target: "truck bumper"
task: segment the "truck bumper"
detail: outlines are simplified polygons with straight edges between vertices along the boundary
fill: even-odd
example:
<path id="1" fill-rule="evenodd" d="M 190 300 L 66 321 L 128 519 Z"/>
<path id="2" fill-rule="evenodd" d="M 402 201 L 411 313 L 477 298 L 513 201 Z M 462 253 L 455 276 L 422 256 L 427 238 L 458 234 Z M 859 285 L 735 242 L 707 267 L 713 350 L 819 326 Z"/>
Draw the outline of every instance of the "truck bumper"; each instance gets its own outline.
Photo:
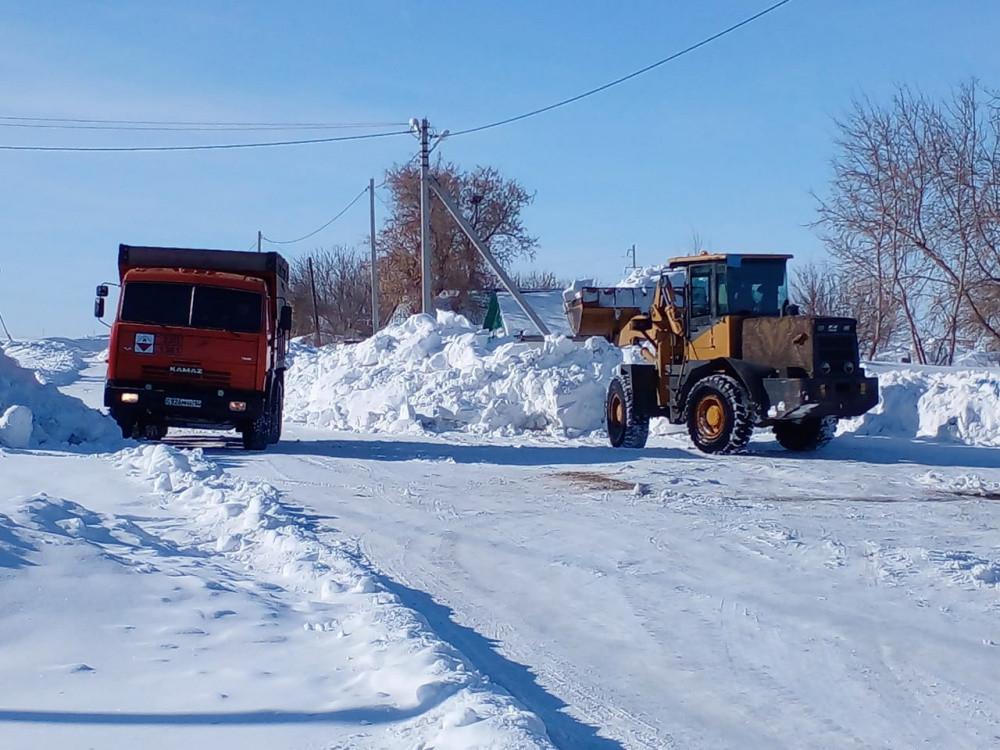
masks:
<path id="1" fill-rule="evenodd" d="M 108 381 L 105 388 L 104 403 L 117 423 L 122 426 L 144 423 L 154 423 L 177 427 L 194 427 L 225 428 L 238 427 L 255 419 L 261 412 L 264 406 L 263 393 L 253 391 L 189 387 L 118 381 Z M 242 410 L 230 408 L 235 404 L 244 403 L 246 407 Z"/>
<path id="2" fill-rule="evenodd" d="M 761 417 L 761 424 L 767 425 L 779 421 L 793 421 L 806 418 L 816 418 L 830 416 L 841 418 L 858 416 L 865 413 L 878 403 L 878 380 L 873 377 L 849 378 L 820 378 L 798 379 L 766 378 L 763 383 L 769 402 L 768 407 Z"/>

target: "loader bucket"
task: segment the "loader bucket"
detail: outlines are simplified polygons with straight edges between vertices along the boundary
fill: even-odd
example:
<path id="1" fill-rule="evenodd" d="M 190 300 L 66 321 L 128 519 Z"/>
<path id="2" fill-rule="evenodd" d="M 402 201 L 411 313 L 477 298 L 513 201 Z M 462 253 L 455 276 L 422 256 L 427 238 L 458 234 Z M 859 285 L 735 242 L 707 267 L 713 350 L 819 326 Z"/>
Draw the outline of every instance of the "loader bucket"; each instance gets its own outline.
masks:
<path id="1" fill-rule="evenodd" d="M 636 287 L 614 287 L 608 288 L 584 287 L 579 289 L 574 297 L 565 303 L 565 311 L 574 335 L 579 337 L 598 336 L 613 340 L 623 324 L 638 314 L 648 312 L 653 300 L 655 289 Z"/>

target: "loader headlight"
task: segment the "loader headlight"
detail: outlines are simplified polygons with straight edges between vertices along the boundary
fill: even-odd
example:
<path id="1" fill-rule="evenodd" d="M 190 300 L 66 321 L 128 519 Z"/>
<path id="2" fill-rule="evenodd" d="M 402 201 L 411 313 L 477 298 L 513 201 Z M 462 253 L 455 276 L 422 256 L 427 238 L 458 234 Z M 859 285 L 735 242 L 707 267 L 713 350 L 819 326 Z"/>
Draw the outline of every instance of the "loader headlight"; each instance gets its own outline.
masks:
<path id="1" fill-rule="evenodd" d="M 822 362 L 819 367 L 820 371 L 824 374 L 829 374 L 831 371 L 831 365 L 827 362 Z"/>
<path id="2" fill-rule="evenodd" d="M 121 394 L 120 399 L 122 403 L 137 403 L 139 399 L 137 393 L 127 392 Z"/>

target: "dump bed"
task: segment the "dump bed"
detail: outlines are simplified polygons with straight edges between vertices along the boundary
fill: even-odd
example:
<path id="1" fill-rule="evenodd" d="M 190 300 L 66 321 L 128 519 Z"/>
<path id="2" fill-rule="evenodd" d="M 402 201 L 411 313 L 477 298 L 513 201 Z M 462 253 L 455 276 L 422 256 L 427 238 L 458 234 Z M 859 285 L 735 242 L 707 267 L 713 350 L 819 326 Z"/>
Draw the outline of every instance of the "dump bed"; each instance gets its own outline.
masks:
<path id="1" fill-rule="evenodd" d="M 120 280 L 124 278 L 127 271 L 134 268 L 166 268 L 214 271 L 240 274 L 261 278 L 266 282 L 272 300 L 287 300 L 288 292 L 289 268 L 286 260 L 276 252 L 261 253 L 241 251 L 133 246 L 120 244 L 118 263 Z"/>

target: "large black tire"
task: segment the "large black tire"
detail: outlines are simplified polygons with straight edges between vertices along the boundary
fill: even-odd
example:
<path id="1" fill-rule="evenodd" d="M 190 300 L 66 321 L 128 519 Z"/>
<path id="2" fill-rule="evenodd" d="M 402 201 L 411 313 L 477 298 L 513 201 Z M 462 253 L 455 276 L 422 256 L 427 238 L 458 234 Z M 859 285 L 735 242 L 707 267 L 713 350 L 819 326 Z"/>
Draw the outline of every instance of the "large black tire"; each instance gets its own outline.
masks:
<path id="1" fill-rule="evenodd" d="M 268 441 L 271 445 L 280 442 L 283 423 L 283 383 L 281 379 L 278 379 L 275 384 L 271 399 L 270 420 L 270 427 Z"/>
<path id="2" fill-rule="evenodd" d="M 260 413 L 253 421 L 245 425 L 241 430 L 243 449 L 257 451 L 265 449 L 268 444 L 271 433 L 273 418 L 271 414 L 272 409 L 270 400 L 266 400 Z"/>
<path id="3" fill-rule="evenodd" d="M 613 378 L 609 387 L 606 403 L 606 417 L 608 436 L 612 446 L 639 449 L 646 445 L 649 429 L 649 415 L 638 410 L 631 376 L 626 372 Z"/>
<path id="4" fill-rule="evenodd" d="M 820 418 L 805 419 L 799 422 L 777 422 L 773 427 L 774 434 L 778 442 L 789 451 L 810 451 L 818 449 L 827 444 L 834 437 L 838 420 L 836 417 L 829 416 Z"/>
<path id="5" fill-rule="evenodd" d="M 686 401 L 685 418 L 690 436 L 696 447 L 707 453 L 733 454 L 742 452 L 750 439 L 756 419 L 755 408 L 744 387 L 733 377 L 722 374 L 715 374 L 702 379 L 693 386 Z"/>

